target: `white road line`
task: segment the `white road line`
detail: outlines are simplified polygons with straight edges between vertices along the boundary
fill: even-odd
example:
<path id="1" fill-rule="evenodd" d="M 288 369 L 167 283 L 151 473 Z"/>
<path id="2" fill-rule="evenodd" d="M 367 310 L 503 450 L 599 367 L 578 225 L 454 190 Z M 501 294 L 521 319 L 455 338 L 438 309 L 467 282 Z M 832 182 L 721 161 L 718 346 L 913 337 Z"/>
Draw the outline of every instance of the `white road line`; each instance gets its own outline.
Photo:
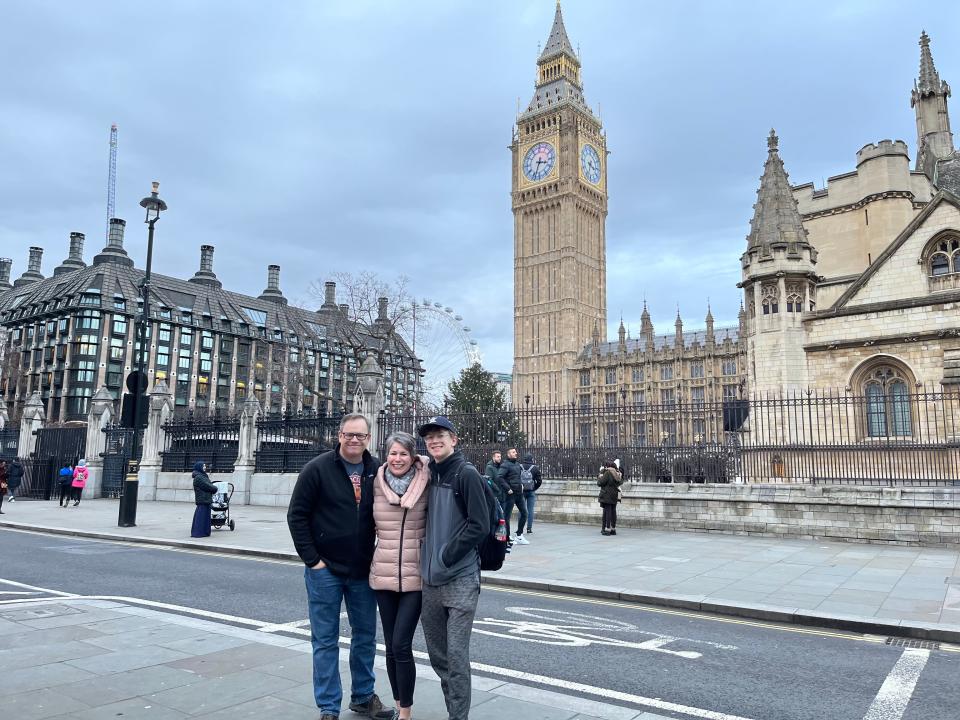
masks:
<path id="1" fill-rule="evenodd" d="M 30 595 L 36 595 L 40 593 L 33 591 L 0 591 L 0 595 L 17 595 L 21 596 Z"/>
<path id="2" fill-rule="evenodd" d="M 930 651 L 925 649 L 907 649 L 903 653 L 883 683 L 867 713 L 863 720 L 900 720 L 911 698 L 921 674 L 930 655 Z"/>
<path id="3" fill-rule="evenodd" d="M 26 584 L 6 579 L 0 578 L 0 583 L 29 590 L 52 594 L 63 597 L 80 597 L 73 593 L 68 593 Z"/>

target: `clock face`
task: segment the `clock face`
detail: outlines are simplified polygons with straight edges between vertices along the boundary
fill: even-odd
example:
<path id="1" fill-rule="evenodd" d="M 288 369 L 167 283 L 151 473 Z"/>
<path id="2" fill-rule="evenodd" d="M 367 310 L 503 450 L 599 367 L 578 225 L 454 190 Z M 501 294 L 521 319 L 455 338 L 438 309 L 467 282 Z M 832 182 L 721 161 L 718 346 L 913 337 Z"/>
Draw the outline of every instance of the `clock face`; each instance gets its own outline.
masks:
<path id="1" fill-rule="evenodd" d="M 526 178 L 532 181 L 538 181 L 543 179 L 549 175 L 555 164 L 556 160 L 556 152 L 553 146 L 547 142 L 540 142 L 531 147 L 524 156 L 523 163 L 523 171 Z"/>
<path id="2" fill-rule="evenodd" d="M 580 158 L 582 171 L 585 178 L 591 183 L 595 185 L 599 183 L 601 175 L 601 167 L 599 154 L 595 148 L 589 144 L 585 144 L 582 149 Z"/>

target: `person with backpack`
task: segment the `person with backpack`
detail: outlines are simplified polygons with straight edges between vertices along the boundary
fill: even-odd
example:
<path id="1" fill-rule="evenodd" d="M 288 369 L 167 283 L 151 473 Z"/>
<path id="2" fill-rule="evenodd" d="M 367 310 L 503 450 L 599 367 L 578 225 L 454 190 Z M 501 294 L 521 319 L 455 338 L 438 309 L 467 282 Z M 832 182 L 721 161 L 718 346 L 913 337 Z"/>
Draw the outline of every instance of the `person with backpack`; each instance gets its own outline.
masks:
<path id="1" fill-rule="evenodd" d="M 64 507 L 69 506 L 73 476 L 73 468 L 69 463 L 65 463 L 58 473 L 58 492 L 59 506 Z"/>
<path id="2" fill-rule="evenodd" d="M 521 480 L 521 470 L 518 461 L 518 452 L 516 448 L 508 448 L 507 457 L 503 462 L 498 473 L 498 477 L 505 482 L 508 488 L 506 502 L 504 509 L 508 534 L 510 526 L 513 508 L 516 507 L 519 513 L 519 519 L 514 543 L 522 545 L 530 544 L 523 534 L 527 521 L 527 512 Z"/>
<path id="3" fill-rule="evenodd" d="M 532 534 L 535 503 L 536 503 L 536 492 L 542 484 L 542 472 L 534 462 L 532 454 L 526 453 L 520 467 L 521 471 L 520 478 L 523 498 L 526 511 L 526 534 Z"/>
<path id="4" fill-rule="evenodd" d="M 454 425 L 445 417 L 435 416 L 418 429 L 431 457 L 426 532 L 421 552 L 422 602 L 421 624 L 431 665 L 440 678 L 449 720 L 467 720 L 471 704 L 470 639 L 480 591 L 481 545 L 490 534 L 490 513 L 487 498 L 492 493 L 477 469 L 467 461 L 457 446 L 458 438 Z"/>
<path id="5" fill-rule="evenodd" d="M 85 459 L 80 459 L 73 473 L 72 484 L 72 497 L 74 501 L 73 506 L 75 507 L 79 505 L 84 487 L 85 487 L 89 474 Z"/>

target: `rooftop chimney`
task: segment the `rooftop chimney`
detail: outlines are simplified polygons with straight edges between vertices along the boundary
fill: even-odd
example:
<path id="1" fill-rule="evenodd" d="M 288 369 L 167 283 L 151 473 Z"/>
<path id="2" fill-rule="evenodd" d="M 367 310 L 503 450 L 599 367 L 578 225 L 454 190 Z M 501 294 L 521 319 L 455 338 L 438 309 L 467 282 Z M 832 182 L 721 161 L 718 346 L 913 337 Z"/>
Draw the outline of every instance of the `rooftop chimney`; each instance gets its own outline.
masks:
<path id="1" fill-rule="evenodd" d="M 326 281 L 324 285 L 325 293 L 325 299 L 321 309 L 336 309 L 336 283 L 332 281 Z"/>
<path id="2" fill-rule="evenodd" d="M 30 247 L 29 254 L 28 270 L 19 278 L 14 283 L 13 287 L 21 287 L 44 278 L 40 271 L 42 260 L 43 249 L 39 247 Z"/>
<path id="3" fill-rule="evenodd" d="M 85 237 L 84 233 L 76 232 L 71 232 L 70 237 L 69 256 L 54 271 L 54 276 L 56 276 L 86 267 L 86 263 L 83 260 L 83 248 Z"/>
<path id="4" fill-rule="evenodd" d="M 378 315 L 375 321 L 375 325 L 383 329 L 389 329 L 390 324 L 390 320 L 388 316 L 388 297 L 378 297 Z"/>
<path id="5" fill-rule="evenodd" d="M 286 305 L 287 301 L 280 290 L 279 281 L 280 265 L 268 265 L 268 280 L 267 287 L 258 299 L 275 302 L 282 305 Z"/>
<path id="6" fill-rule="evenodd" d="M 123 265 L 129 267 L 133 267 L 134 263 L 128 256 L 123 246 L 124 237 L 125 221 L 119 218 L 111 218 L 109 222 L 109 229 L 107 245 L 103 249 L 100 254 L 96 255 L 93 260 L 94 265 L 105 263 L 113 263 Z"/>
<path id="7" fill-rule="evenodd" d="M 8 258 L 0 258 L 0 291 L 12 288 L 12 285 L 10 279 L 12 264 L 12 259 Z"/>
<path id="8" fill-rule="evenodd" d="M 200 249 L 201 253 L 200 264 L 200 268 L 189 281 L 195 283 L 207 285 L 218 288 L 222 288 L 222 284 L 218 279 L 216 275 L 213 271 L 213 260 L 214 246 L 210 245 L 202 245 Z"/>
<path id="9" fill-rule="evenodd" d="M 347 304 L 341 304 L 337 307 L 339 307 L 341 313 L 345 318 L 349 318 L 349 305 Z"/>

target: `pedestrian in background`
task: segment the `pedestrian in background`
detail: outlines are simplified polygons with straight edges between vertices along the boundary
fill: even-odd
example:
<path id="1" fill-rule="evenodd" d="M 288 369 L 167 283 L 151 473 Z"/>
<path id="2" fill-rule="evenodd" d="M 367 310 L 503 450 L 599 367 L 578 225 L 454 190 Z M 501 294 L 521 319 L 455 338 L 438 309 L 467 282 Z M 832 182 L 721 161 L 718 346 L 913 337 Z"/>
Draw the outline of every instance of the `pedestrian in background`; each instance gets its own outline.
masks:
<path id="1" fill-rule="evenodd" d="M 607 462 L 600 471 L 597 482 L 600 488 L 598 500 L 602 508 L 602 535 L 616 535 L 616 506 L 619 499 L 619 489 L 622 482 L 622 477 L 613 462 Z"/>
<path id="2" fill-rule="evenodd" d="M 0 514 L 4 514 L 2 510 L 2 506 L 3 500 L 8 490 L 8 470 L 6 462 L 4 460 L 0 460 Z"/>
<path id="3" fill-rule="evenodd" d="M 73 477 L 71 485 L 72 489 L 72 497 L 74 501 L 74 507 L 79 506 L 83 490 L 86 484 L 89 474 L 85 459 L 80 459 L 73 472 Z"/>
<path id="4" fill-rule="evenodd" d="M 521 470 L 518 461 L 518 452 L 516 448 L 509 448 L 506 457 L 499 470 L 498 477 L 504 481 L 508 487 L 506 504 L 504 508 L 505 519 L 508 535 L 508 543 L 510 543 L 509 537 L 511 520 L 513 508 L 516 507 L 519 513 L 519 517 L 515 540 L 516 544 L 524 545 L 530 543 L 523 535 L 527 520 L 527 513 L 520 476 Z"/>
<path id="5" fill-rule="evenodd" d="M 363 414 L 351 413 L 341 419 L 337 446 L 311 460 L 301 471 L 292 493 L 287 515 L 288 525 L 295 549 L 303 562 L 311 631 L 314 700 L 321 712 L 320 720 L 338 720 L 342 700 L 342 688 L 339 669 L 340 604 L 346 604 L 351 636 L 349 663 L 352 687 L 349 708 L 354 712 L 374 718 L 391 718 L 395 711 L 385 709 L 375 691 L 374 661 L 376 648 L 376 598 L 368 582 L 374 553 L 373 486 L 380 462 L 366 450 L 370 437 L 370 422 Z"/>
<path id="6" fill-rule="evenodd" d="M 20 458 L 16 457 L 12 462 L 8 468 L 8 477 L 7 481 L 8 487 L 8 491 L 10 496 L 9 501 L 14 502 L 18 488 L 21 486 L 24 473 L 24 468 Z"/>
<path id="7" fill-rule="evenodd" d="M 526 511 L 526 530 L 527 534 L 532 534 L 533 528 L 534 511 L 536 502 L 536 492 L 540 487 L 542 483 L 542 473 L 539 467 L 534 463 L 533 454 L 527 453 L 524 457 L 523 461 L 520 465 L 521 471 L 521 485 L 523 486 L 523 473 L 528 472 L 532 475 L 533 489 L 529 489 L 523 487 L 523 495 Z"/>
<path id="8" fill-rule="evenodd" d="M 216 485 L 211 482 L 206 471 L 205 462 L 197 461 L 194 466 L 192 473 L 192 479 L 196 506 L 191 529 L 191 537 L 196 538 L 207 537 L 211 536 L 211 506 L 213 495 L 219 491 Z"/>
<path id="9" fill-rule="evenodd" d="M 496 497 L 502 508 L 506 508 L 507 492 L 510 488 L 499 476 L 499 470 L 502 464 L 502 452 L 498 450 L 493 452 L 485 468 L 485 474 L 488 484 Z"/>
<path id="10" fill-rule="evenodd" d="M 73 468 L 70 464 L 65 464 L 60 470 L 58 476 L 58 492 L 59 506 L 68 508 L 72 492 Z"/>
<path id="11" fill-rule="evenodd" d="M 374 480 L 373 512 L 377 541 L 370 570 L 369 583 L 375 593 L 383 630 L 386 653 L 386 666 L 396 708 L 394 720 L 410 720 L 416 679 L 416 668 L 412 647 L 413 637 L 421 615 L 422 599 L 420 568 L 420 549 L 425 534 L 429 476 L 428 457 L 417 455 L 415 438 L 408 433 L 394 432 L 386 440 L 387 455 Z"/>
<path id="12" fill-rule="evenodd" d="M 423 580 L 423 603 L 421 623 L 431 665 L 439 677 L 449 720 L 467 720 L 471 704 L 470 639 L 480 591 L 480 560 L 478 546 L 490 529 L 490 517 L 486 500 L 485 480 L 457 447 L 458 439 L 454 426 L 447 418 L 438 416 L 429 419 L 419 430 L 419 435 L 424 438 L 431 458 L 427 524 L 421 559 L 421 573 Z"/>

